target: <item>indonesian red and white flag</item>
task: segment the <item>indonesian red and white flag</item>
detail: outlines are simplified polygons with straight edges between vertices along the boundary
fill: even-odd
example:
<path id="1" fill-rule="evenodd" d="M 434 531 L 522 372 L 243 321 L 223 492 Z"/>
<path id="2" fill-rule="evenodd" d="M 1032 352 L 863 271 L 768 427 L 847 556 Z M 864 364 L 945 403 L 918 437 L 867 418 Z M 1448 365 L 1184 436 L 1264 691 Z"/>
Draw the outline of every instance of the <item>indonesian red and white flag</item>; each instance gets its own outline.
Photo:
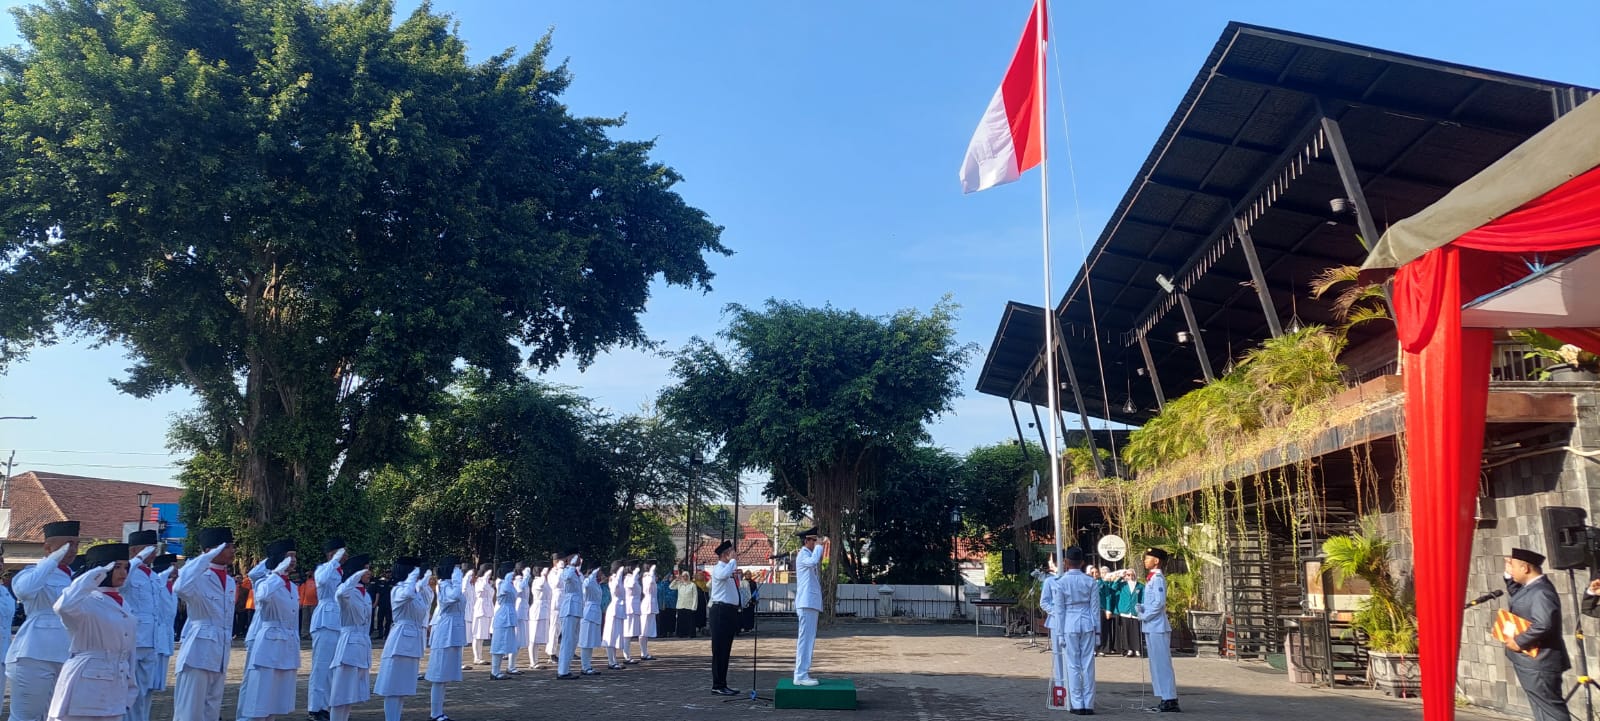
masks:
<path id="1" fill-rule="evenodd" d="M 969 144 L 960 173 L 963 193 L 971 193 L 1017 180 L 1025 172 L 1041 163 L 1044 142 L 1043 107 L 1044 48 L 1046 39 L 1046 0 L 1036 0 L 1017 49 L 1003 80 L 990 102 Z"/>

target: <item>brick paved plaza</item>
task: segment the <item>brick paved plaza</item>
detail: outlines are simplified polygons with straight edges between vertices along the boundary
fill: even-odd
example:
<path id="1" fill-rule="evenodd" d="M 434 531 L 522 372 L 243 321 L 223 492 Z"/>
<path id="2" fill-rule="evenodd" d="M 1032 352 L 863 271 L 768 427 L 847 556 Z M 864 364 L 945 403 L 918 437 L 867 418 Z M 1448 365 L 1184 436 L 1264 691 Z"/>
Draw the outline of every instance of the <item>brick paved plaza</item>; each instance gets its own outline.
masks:
<path id="1" fill-rule="evenodd" d="M 707 639 L 660 639 L 651 646 L 659 660 L 577 681 L 556 681 L 552 670 L 533 671 L 503 682 L 490 682 L 486 666 L 466 672 L 467 681 L 450 686 L 447 711 L 457 721 L 506 721 L 532 719 L 695 721 L 754 717 L 776 719 L 853 718 L 862 721 L 975 721 L 1066 718 L 1043 708 L 1047 656 L 1012 639 L 989 636 L 974 638 L 971 626 L 844 623 L 821 632 L 813 672 L 822 677 L 850 677 L 859 685 L 859 711 L 777 711 L 768 704 L 741 699 L 730 702 L 709 693 L 709 651 Z M 1174 660 L 1183 708 L 1188 717 L 1309 721 L 1357 719 L 1379 721 L 1421 718 L 1420 704 L 1360 689 L 1319 690 L 1289 683 L 1285 675 L 1259 663 L 1180 657 Z M 1147 715 L 1138 709 L 1150 703 L 1143 659 L 1099 658 L 1099 715 L 1127 717 Z M 760 683 L 765 696 L 779 677 L 789 674 L 795 628 L 793 621 L 762 619 Z M 750 686 L 752 639 L 742 635 L 735 643 L 731 684 L 745 692 Z M 235 647 L 223 716 L 231 720 L 242 650 Z M 427 699 L 425 684 L 420 695 L 407 700 L 406 721 L 426 721 Z M 377 698 L 352 713 L 355 721 L 379 721 L 383 715 Z M 171 695 L 158 694 L 154 719 L 171 718 Z M 1504 719 L 1501 715 L 1462 710 L 1459 719 Z M 303 709 L 305 674 L 301 671 L 300 698 Z"/>

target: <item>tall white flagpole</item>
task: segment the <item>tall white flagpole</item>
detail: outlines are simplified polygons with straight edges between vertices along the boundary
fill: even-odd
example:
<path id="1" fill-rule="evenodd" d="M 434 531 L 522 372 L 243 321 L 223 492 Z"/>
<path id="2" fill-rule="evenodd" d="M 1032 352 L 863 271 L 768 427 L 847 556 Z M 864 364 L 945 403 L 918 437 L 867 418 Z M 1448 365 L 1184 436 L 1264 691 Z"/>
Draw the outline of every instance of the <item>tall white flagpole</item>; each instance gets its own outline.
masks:
<path id="1" fill-rule="evenodd" d="M 1046 35 L 1048 8 L 1048 0 L 1038 0 L 1039 5 L 1035 14 L 1036 54 L 1036 93 L 1039 122 L 1041 160 L 1040 167 L 1044 294 L 1045 342 L 1044 359 L 1046 364 L 1049 389 L 1047 393 L 1050 433 L 1048 450 L 1050 466 L 1053 530 L 1056 567 L 1061 570 L 1063 550 L 1062 538 L 1060 458 L 1058 442 L 1058 399 L 1060 390 L 1057 378 L 1055 360 L 1055 322 L 1052 283 L 1050 230 L 1046 96 Z"/>

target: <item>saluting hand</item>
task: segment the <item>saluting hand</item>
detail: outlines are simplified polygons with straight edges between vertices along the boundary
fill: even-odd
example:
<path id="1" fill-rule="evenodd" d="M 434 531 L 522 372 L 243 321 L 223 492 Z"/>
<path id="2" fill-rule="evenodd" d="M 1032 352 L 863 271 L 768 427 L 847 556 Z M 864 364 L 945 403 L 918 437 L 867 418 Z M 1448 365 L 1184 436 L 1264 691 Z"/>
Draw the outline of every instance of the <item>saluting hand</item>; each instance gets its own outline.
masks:
<path id="1" fill-rule="evenodd" d="M 1590 581 L 1586 590 L 1586 594 L 1592 596 L 1600 596 L 1600 578 L 1597 578 Z"/>

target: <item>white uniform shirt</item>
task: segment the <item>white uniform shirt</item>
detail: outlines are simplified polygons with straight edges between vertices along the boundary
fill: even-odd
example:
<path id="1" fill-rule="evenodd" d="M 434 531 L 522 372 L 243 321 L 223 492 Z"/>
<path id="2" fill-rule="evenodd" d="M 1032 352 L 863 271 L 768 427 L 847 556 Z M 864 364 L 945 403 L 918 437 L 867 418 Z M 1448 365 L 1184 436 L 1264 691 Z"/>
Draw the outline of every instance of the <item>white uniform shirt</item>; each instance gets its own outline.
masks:
<path id="1" fill-rule="evenodd" d="M 329 666 L 335 668 L 342 665 L 365 669 L 370 667 L 372 652 L 370 631 L 373 606 L 371 595 L 358 581 L 362 574 L 355 572 L 338 587 L 336 596 L 341 616 L 340 636 Z"/>
<path id="2" fill-rule="evenodd" d="M 177 567 L 169 567 L 155 576 L 158 580 L 157 595 L 160 603 L 155 640 L 155 649 L 157 654 L 170 657 L 174 650 L 176 631 L 175 627 L 178 607 L 178 599 L 173 588 L 173 577 L 177 571 Z M 165 667 L 162 671 L 161 690 L 165 689 Z"/>
<path id="3" fill-rule="evenodd" d="M 642 595 L 641 576 L 638 568 L 626 574 L 623 585 L 626 593 L 626 615 L 631 616 L 639 616 L 641 612 Z"/>
<path id="4" fill-rule="evenodd" d="M 582 593 L 583 599 L 582 620 L 592 624 L 603 624 L 602 591 L 602 586 L 595 578 L 596 572 L 592 571 L 583 581 Z"/>
<path id="5" fill-rule="evenodd" d="M 1068 633 L 1090 633 L 1097 632 L 1100 626 L 1099 603 L 1098 595 L 1099 581 L 1076 569 L 1071 569 L 1057 579 L 1057 596 L 1062 630 Z"/>
<path id="6" fill-rule="evenodd" d="M 96 568 L 83 573 L 58 599 L 53 610 L 64 623 L 70 638 L 70 658 L 62 667 L 48 711 L 49 718 L 116 716 L 123 713 L 135 700 L 137 693 L 133 668 L 138 621 L 123 605 L 104 593 L 112 589 L 98 586 L 105 574 Z"/>
<path id="7" fill-rule="evenodd" d="M 573 566 L 569 565 L 563 568 L 558 578 L 558 586 L 560 607 L 558 616 L 563 618 L 568 617 L 581 617 L 583 613 L 584 600 L 584 581 Z"/>
<path id="8" fill-rule="evenodd" d="M 659 613 L 659 602 L 656 576 L 654 570 L 647 570 L 641 577 L 641 584 L 642 596 L 640 610 L 641 615 L 650 615 Z"/>
<path id="9" fill-rule="evenodd" d="M 626 601 L 625 574 L 618 573 L 610 577 L 607 584 L 610 594 L 605 616 L 620 619 L 625 618 L 627 614 L 626 607 Z"/>
<path id="10" fill-rule="evenodd" d="M 27 612 L 27 618 L 20 627 L 6 655 L 6 663 L 11 664 L 22 658 L 58 663 L 63 663 L 69 658 L 69 642 L 64 626 L 54 610 L 55 603 L 70 584 L 72 579 L 69 571 L 59 565 L 57 556 L 48 555 L 34 565 L 17 572 L 10 587 L 17 601 L 23 604 Z"/>
<path id="11" fill-rule="evenodd" d="M 173 590 L 184 603 L 188 613 L 176 662 L 179 673 L 189 667 L 210 672 L 226 672 L 229 644 L 233 635 L 236 589 L 234 581 L 221 566 L 214 567 L 212 561 L 220 550 L 220 546 L 196 557 L 180 570 Z"/>
<path id="12" fill-rule="evenodd" d="M 475 580 L 473 584 L 474 596 L 473 619 L 490 619 L 494 618 L 496 588 L 491 574 L 487 573 Z"/>
<path id="13" fill-rule="evenodd" d="M 549 587 L 548 571 L 542 571 L 539 575 L 530 581 L 529 596 L 529 615 L 534 622 L 550 618 Z"/>
<path id="14" fill-rule="evenodd" d="M 1167 588 L 1164 574 L 1158 569 L 1152 571 L 1144 587 L 1142 600 L 1137 609 L 1138 617 L 1141 623 L 1141 630 L 1145 633 L 1171 633 L 1171 626 L 1167 614 Z"/>
<path id="15" fill-rule="evenodd" d="M 383 648 L 381 659 L 396 656 L 418 658 L 422 657 L 432 591 L 419 575 L 420 569 L 414 568 L 404 580 L 394 585 L 391 591 L 391 604 L 393 616 L 393 625 Z"/>
<path id="16" fill-rule="evenodd" d="M 497 585 L 492 625 L 496 628 L 514 628 L 517 620 L 516 609 L 517 590 L 515 576 L 507 575 L 500 580 Z"/>
<path id="17" fill-rule="evenodd" d="M 819 543 L 809 551 L 802 547 L 795 555 L 796 571 L 797 575 L 795 608 L 821 611 L 823 606 L 822 592 L 820 580 L 820 569 L 824 552 L 823 544 Z"/>
<path id="18" fill-rule="evenodd" d="M 161 602 L 158 593 L 166 593 L 165 582 L 157 577 L 143 561 L 136 560 L 131 566 L 125 583 L 121 591 L 124 602 L 124 608 L 137 620 L 138 626 L 136 644 L 137 648 L 155 648 L 157 644 L 156 635 Z M 169 625 L 166 632 L 171 636 L 171 629 Z"/>
<path id="19" fill-rule="evenodd" d="M 736 558 L 725 561 L 719 562 L 713 566 L 711 573 L 710 592 L 710 602 L 740 605 L 739 580 Z"/>
<path id="20" fill-rule="evenodd" d="M 251 623 L 257 634 L 249 655 L 249 666 L 272 669 L 298 669 L 300 660 L 299 615 L 298 594 L 296 586 L 285 577 L 269 570 L 254 586 L 255 600 L 255 620 Z"/>
<path id="21" fill-rule="evenodd" d="M 10 620 L 15 617 L 17 602 L 9 588 L 0 584 L 0 621 L 4 621 L 0 625 L 0 659 L 4 658 L 8 652 L 12 637 Z"/>
<path id="22" fill-rule="evenodd" d="M 338 555 L 315 568 L 313 579 L 316 587 L 318 601 L 314 611 L 309 630 L 313 632 L 324 629 L 338 631 L 341 622 L 339 605 L 337 599 L 337 592 L 341 581 L 342 571 L 340 564 L 342 557 Z"/>
<path id="23" fill-rule="evenodd" d="M 462 591 L 463 579 L 461 570 L 457 568 L 449 579 L 441 579 L 438 584 L 437 603 L 431 621 L 432 626 L 429 642 L 431 648 L 455 648 L 464 647 L 467 643 L 465 609 L 465 602 Z"/>
<path id="24" fill-rule="evenodd" d="M 1064 630 L 1061 608 L 1061 599 L 1059 582 L 1060 577 L 1053 574 L 1046 574 L 1041 581 L 1039 604 L 1040 609 L 1046 613 L 1045 627 L 1053 632 L 1060 632 Z"/>
<path id="25" fill-rule="evenodd" d="M 515 593 L 514 614 L 519 624 L 525 624 L 530 618 L 530 608 L 529 604 L 531 567 L 515 577 Z"/>

